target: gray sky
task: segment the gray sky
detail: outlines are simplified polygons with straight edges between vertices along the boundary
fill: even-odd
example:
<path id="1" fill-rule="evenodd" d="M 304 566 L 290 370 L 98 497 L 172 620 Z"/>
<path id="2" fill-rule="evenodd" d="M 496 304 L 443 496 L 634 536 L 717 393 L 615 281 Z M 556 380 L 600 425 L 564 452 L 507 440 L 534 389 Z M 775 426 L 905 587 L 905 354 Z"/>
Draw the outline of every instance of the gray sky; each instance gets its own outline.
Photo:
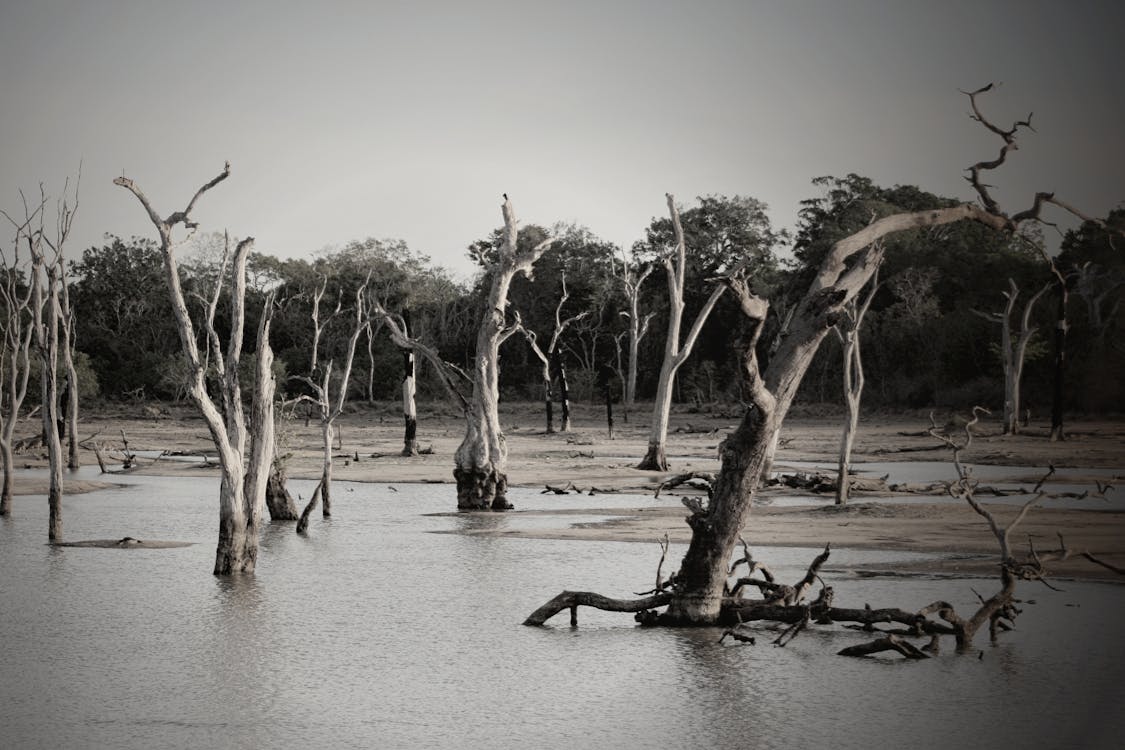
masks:
<path id="1" fill-rule="evenodd" d="M 288 258 L 369 236 L 398 238 L 464 277 L 471 270 L 464 248 L 500 224 L 500 195 L 507 191 L 524 223 L 579 222 L 609 240 L 628 247 L 664 209 L 664 192 L 687 204 L 700 194 L 750 195 L 768 202 L 775 224 L 790 227 L 815 175 L 859 172 L 883 184 L 903 183 L 970 199 L 962 168 L 996 153 L 1000 142 L 967 118 L 967 101 L 956 89 L 1003 83 L 981 103 L 1004 126 L 1034 110 L 1037 133 L 1026 133 L 1004 172 L 989 176 L 1005 209 L 1023 208 L 1036 190 L 1049 190 L 1099 216 L 1125 200 L 1125 67 L 1120 44 L 1125 8 L 1120 2 L 876 2 L 872 1 L 514 2 L 211 2 L 0 0 L 0 208 L 16 209 L 19 189 L 55 191 L 84 164 L 72 253 L 101 242 L 103 233 L 154 235 L 136 199 L 110 181 L 123 173 L 137 181 L 163 216 L 184 207 L 194 190 L 232 161 L 232 178 L 204 198 L 193 215 L 203 228 L 256 236 L 259 250 Z"/>

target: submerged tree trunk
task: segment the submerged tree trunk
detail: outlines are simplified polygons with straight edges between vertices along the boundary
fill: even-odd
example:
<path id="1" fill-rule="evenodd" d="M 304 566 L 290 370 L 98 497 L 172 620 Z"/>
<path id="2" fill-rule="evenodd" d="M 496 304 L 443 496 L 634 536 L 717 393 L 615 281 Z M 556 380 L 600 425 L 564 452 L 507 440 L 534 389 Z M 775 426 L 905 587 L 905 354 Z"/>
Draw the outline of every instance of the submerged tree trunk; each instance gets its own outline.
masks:
<path id="1" fill-rule="evenodd" d="M 333 425 L 331 421 L 326 420 L 322 422 L 323 457 L 322 475 L 320 480 L 322 492 L 322 517 L 327 518 L 331 516 L 331 507 L 330 490 L 333 464 L 332 447 L 334 436 Z"/>
<path id="2" fill-rule="evenodd" d="M 253 239 L 247 238 L 238 243 L 230 265 L 230 332 L 225 355 L 213 321 L 230 258 L 228 241 L 205 324 L 211 362 L 221 372 L 219 387 L 220 406 L 207 390 L 206 370 L 182 288 L 172 233 L 176 225 L 195 226 L 188 216 L 201 195 L 230 176 L 229 162 L 222 173 L 197 190 L 185 209 L 162 219 L 136 184 L 125 176 L 114 178 L 114 184 L 129 190 L 139 201 L 159 234 L 166 282 L 184 356 L 190 368 L 189 394 L 206 422 L 218 453 L 221 468 L 219 536 L 213 572 L 217 575 L 252 573 L 256 567 L 261 512 L 264 505 L 265 482 L 258 478 L 266 476 L 273 451 L 251 450 L 251 462 L 247 468 L 247 427 L 238 375 L 245 320 L 246 262 Z M 265 399 L 268 392 L 272 409 L 272 390 L 263 383 L 255 392 L 255 399 Z M 269 347 L 267 338 L 259 342 L 259 352 Z M 268 336 L 268 326 L 259 330 L 259 336 Z M 246 483 L 248 472 L 253 479 Z"/>
<path id="3" fill-rule="evenodd" d="M 510 201 L 505 197 L 502 209 L 505 225 L 502 242 L 489 293 L 484 302 L 484 310 L 478 335 L 472 370 L 473 393 L 465 410 L 467 425 L 465 437 L 455 453 L 454 477 L 457 484 L 458 510 L 505 510 L 512 507 L 506 498 L 507 482 L 505 471 L 507 449 L 498 414 L 499 389 L 498 384 L 500 344 L 521 328 L 519 323 L 507 326 L 505 312 L 510 284 L 516 274 L 529 272 L 533 264 L 553 242 L 553 238 L 545 240 L 529 250 L 519 253 L 517 246 L 518 235 L 517 222 Z"/>
<path id="4" fill-rule="evenodd" d="M 26 393 L 30 375 L 30 351 L 35 329 L 30 323 L 28 311 L 32 296 L 31 285 L 23 283 L 24 274 L 19 259 L 19 248 L 25 232 L 29 231 L 31 216 L 17 234 L 11 254 L 12 265 L 5 268 L 4 280 L 0 287 L 0 299 L 4 321 L 0 335 L 0 343 L 4 356 L 0 358 L 0 382 L 3 386 L 3 398 L 0 402 L 0 463 L 2 463 L 3 477 L 0 487 L 0 517 L 10 516 L 12 506 L 12 490 L 14 465 L 12 443 Z"/>
<path id="5" fill-rule="evenodd" d="M 278 466 L 276 460 L 268 477 L 265 500 L 272 521 L 293 521 L 298 519 L 298 513 L 293 499 L 287 488 L 287 480 L 284 470 Z"/>
<path id="6" fill-rule="evenodd" d="M 0 488 L 0 517 L 8 517 L 11 513 L 13 486 L 13 473 L 14 469 L 13 454 L 10 441 L 0 441 L 0 465 L 3 471 Z"/>

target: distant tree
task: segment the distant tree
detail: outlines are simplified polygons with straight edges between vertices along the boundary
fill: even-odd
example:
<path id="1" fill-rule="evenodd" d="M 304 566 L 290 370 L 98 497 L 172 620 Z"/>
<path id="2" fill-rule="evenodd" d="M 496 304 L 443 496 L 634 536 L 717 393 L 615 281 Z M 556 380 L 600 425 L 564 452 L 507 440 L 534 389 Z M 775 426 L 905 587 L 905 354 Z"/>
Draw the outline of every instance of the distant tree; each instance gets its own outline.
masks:
<path id="1" fill-rule="evenodd" d="M 1050 284 L 1043 286 L 1027 300 L 1020 315 L 1019 328 L 1013 328 L 1012 316 L 1016 309 L 1019 288 L 1014 280 L 1008 279 L 1009 290 L 1002 293 L 1007 301 L 1004 310 L 999 313 L 987 313 L 976 311 L 981 317 L 1000 324 L 1001 332 L 1000 354 L 1003 368 L 1004 394 L 1002 426 L 1004 434 L 1017 434 L 1020 430 L 1020 392 L 1023 369 L 1028 347 L 1036 329 L 1031 323 L 1031 317 L 1035 306 L 1039 299 L 1051 288 Z"/>
<path id="2" fill-rule="evenodd" d="M 591 311 L 587 310 L 562 318 L 562 310 L 569 298 L 565 273 L 561 280 L 561 295 L 555 310 L 554 325 L 545 351 L 538 343 L 538 335 L 521 322 L 520 328 L 533 351 L 542 363 L 542 372 L 547 434 L 554 434 L 552 381 L 557 377 L 560 383 L 560 399 L 562 424 L 561 432 L 570 432 L 570 421 L 569 398 L 566 382 L 565 366 L 561 360 L 559 346 L 561 336 L 570 325 L 586 317 Z"/>
<path id="3" fill-rule="evenodd" d="M 309 375 L 299 378 L 313 390 L 314 397 L 300 397 L 316 405 L 320 415 L 323 454 L 321 479 L 318 486 L 324 517 L 331 517 L 331 485 L 333 462 L 332 452 L 335 435 L 335 420 L 343 413 L 358 340 L 368 326 L 367 311 L 364 296 L 368 284 L 366 280 L 356 291 L 351 315 L 352 327 L 340 376 L 333 395 L 332 373 L 334 361 L 329 359 L 322 364 L 318 361 L 319 346 L 326 319 L 322 319 L 319 304 L 327 285 L 327 276 L 323 284 L 316 292 L 312 311 L 313 335 L 313 347 L 310 352 L 311 361 Z M 303 512 L 297 528 L 298 534 L 306 529 L 309 515 L 316 505 L 318 494 L 316 492 Z"/>
<path id="4" fill-rule="evenodd" d="M 0 304 L 2 308 L 0 348 L 0 385 L 4 389 L 0 407 L 0 459 L 3 471 L 3 483 L 0 489 L 0 516 L 9 516 L 11 512 L 14 469 L 13 446 L 14 429 L 18 423 L 31 372 L 31 344 L 35 331 L 30 319 L 31 313 L 32 287 L 28 280 L 29 269 L 28 260 L 21 257 L 21 248 L 34 230 L 34 219 L 43 206 L 39 206 L 32 216 L 17 220 L 10 219 L 14 229 L 14 238 L 10 247 L 3 251 L 3 282 L 0 286 Z"/>
<path id="5" fill-rule="evenodd" d="M 683 220 L 673 197 L 666 195 L 670 219 L 654 222 L 649 230 L 646 244 L 636 249 L 646 253 L 655 253 L 664 267 L 668 288 L 668 318 L 665 347 L 655 399 L 647 452 L 637 469 L 663 471 L 668 469 L 665 447 L 676 373 L 688 358 L 709 316 L 727 287 L 712 277 L 730 274 L 737 269 L 758 271 L 766 279 L 774 267 L 773 246 L 780 238 L 770 227 L 764 204 L 748 198 L 722 199 L 711 197 L 700 199 L 701 205 L 685 215 L 690 221 Z M 681 336 L 690 263 L 698 281 L 707 280 L 711 291 L 700 307 L 685 338 Z"/>
<path id="6" fill-rule="evenodd" d="M 853 297 L 844 307 L 842 317 L 833 329 L 841 341 L 843 352 L 843 383 L 847 412 L 840 446 L 835 501 L 838 506 L 847 504 L 850 487 L 850 463 L 855 435 L 857 431 L 861 400 L 865 384 L 860 334 L 865 316 L 880 286 L 877 267 L 869 283 L 869 290 L 861 303 L 858 297 Z"/>
<path id="7" fill-rule="evenodd" d="M 622 257 L 620 265 L 615 267 L 615 273 L 622 288 L 626 303 L 626 310 L 621 311 L 621 315 L 628 321 L 627 333 L 628 341 L 627 367 L 624 383 L 624 404 L 626 411 L 632 408 L 635 403 L 639 353 L 640 344 L 649 331 L 649 325 L 656 311 L 649 311 L 642 317 L 640 311 L 640 290 L 645 281 L 657 267 L 653 264 L 646 264 L 638 270 L 622 250 Z"/>

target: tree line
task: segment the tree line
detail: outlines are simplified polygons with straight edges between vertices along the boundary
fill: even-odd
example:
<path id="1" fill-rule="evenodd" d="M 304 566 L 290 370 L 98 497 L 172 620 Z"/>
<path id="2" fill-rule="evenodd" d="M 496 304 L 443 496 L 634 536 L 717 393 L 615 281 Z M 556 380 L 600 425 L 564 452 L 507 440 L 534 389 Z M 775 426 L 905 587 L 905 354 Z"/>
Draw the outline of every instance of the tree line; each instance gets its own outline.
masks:
<path id="1" fill-rule="evenodd" d="M 1053 383 L 1052 340 L 1060 294 L 1044 253 L 1042 232 L 1009 233 L 964 222 L 900 233 L 887 240 L 880 286 L 864 322 L 865 406 L 890 409 L 1003 405 L 1001 332 L 983 313 L 1002 313 L 1012 280 L 1024 301 L 1048 286 L 1029 318 L 1035 329 L 1025 352 L 1023 403 L 1037 417 L 1049 413 Z M 601 400 L 600 382 L 608 380 L 614 400 L 629 406 L 656 397 L 673 306 L 667 290 L 670 272 L 660 260 L 674 244 L 670 218 L 655 219 L 627 252 L 578 225 L 521 227 L 517 243 L 524 249 L 553 236 L 552 246 L 535 265 L 533 276 L 512 279 L 507 310 L 519 314 L 524 333 L 501 345 L 500 396 L 510 400 L 539 400 L 564 371 L 573 399 Z M 267 293 L 280 301 L 272 327 L 279 387 L 293 396 L 305 391 L 313 336 L 311 317 L 316 291 L 323 286 L 321 348 L 324 359 L 343 358 L 350 333 L 346 309 L 370 273 L 369 293 L 391 311 L 409 311 L 412 333 L 463 369 L 469 366 L 501 229 L 467 246 L 480 271 L 471 283 L 463 283 L 400 240 L 364 238 L 307 259 L 282 259 L 252 251 L 247 261 L 250 324 Z M 741 264 L 753 269 L 756 290 L 775 301 L 761 341 L 767 351 L 784 333 L 786 316 L 829 244 L 881 215 L 957 204 L 913 186 L 880 187 L 864 176 L 815 179 L 818 194 L 805 201 L 793 236 L 772 227 L 761 202 L 749 197 L 704 196 L 679 211 L 687 251 L 682 272 L 684 333 L 707 306 L 717 276 Z M 186 375 L 165 288 L 160 250 L 152 239 L 108 237 L 104 245 L 89 248 L 66 265 L 75 315 L 75 343 L 81 393 L 113 400 L 183 399 Z M 1065 235 L 1055 262 L 1066 278 L 1070 339 L 1066 401 L 1069 409 L 1091 412 L 1117 411 L 1125 393 L 1125 352 L 1120 344 L 1125 316 L 1120 304 L 1125 264 L 1109 245 L 1112 231 L 1090 221 Z M 736 301 L 725 295 L 716 300 L 669 393 L 674 402 L 703 406 L 744 404 L 732 343 L 741 323 Z M 362 334 L 348 400 L 393 400 L 399 397 L 401 357 L 378 322 Z M 203 313 L 202 292 L 214 285 L 222 236 L 209 234 L 192 242 L 178 271 L 194 315 Z M 842 404 L 843 359 L 839 342 L 831 337 L 817 354 L 797 398 L 804 402 Z M 423 400 L 443 398 L 441 384 L 422 366 L 418 386 Z M 229 328 L 229 303 L 224 298 L 215 318 L 220 331 Z M 1112 227 L 1125 224 L 1125 210 L 1116 210 L 1105 221 Z"/>

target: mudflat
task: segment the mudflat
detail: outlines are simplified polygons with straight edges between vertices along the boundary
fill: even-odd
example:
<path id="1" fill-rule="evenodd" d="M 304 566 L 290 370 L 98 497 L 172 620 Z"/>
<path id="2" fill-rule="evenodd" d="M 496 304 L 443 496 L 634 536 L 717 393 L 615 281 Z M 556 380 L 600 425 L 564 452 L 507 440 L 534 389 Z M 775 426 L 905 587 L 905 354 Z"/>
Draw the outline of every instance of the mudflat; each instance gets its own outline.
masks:
<path id="1" fill-rule="evenodd" d="M 654 542 L 667 534 L 672 542 L 686 542 L 690 535 L 678 489 L 656 498 L 639 498 L 636 507 L 605 509 L 595 497 L 608 492 L 649 495 L 670 473 L 718 471 L 717 446 L 739 422 L 738 406 L 673 411 L 667 445 L 669 474 L 636 470 L 647 444 L 650 406 L 642 403 L 625 419 L 618 405 L 613 440 L 609 437 L 602 408 L 585 404 L 573 405 L 571 432 L 547 434 L 542 404 L 501 404 L 501 419 L 509 447 L 508 474 L 512 486 L 569 488 L 590 498 L 589 507 L 543 511 L 526 501 L 515 512 L 528 515 L 569 513 L 605 517 L 604 522 L 559 528 L 557 523 L 481 533 L 566 539 Z M 1066 493 L 1057 475 L 1044 482 L 1041 490 L 1057 497 L 1050 508 L 1033 508 L 1012 534 L 1012 543 L 1022 552 L 1030 539 L 1039 551 L 1060 548 L 1059 534 L 1073 553 L 1087 552 L 1119 567 L 1125 567 L 1125 511 L 1125 465 L 1125 419 L 1077 418 L 1068 423 L 1067 441 L 1051 442 L 1047 423 L 1032 421 L 1019 436 L 1001 435 L 998 422 L 983 420 L 962 460 L 972 464 L 1011 467 L 1011 471 L 990 474 L 986 485 L 1031 487 L 1053 466 L 1066 471 Z M 744 534 L 752 546 L 851 547 L 938 553 L 941 557 L 896 568 L 916 571 L 987 574 L 997 568 L 997 545 L 985 521 L 966 505 L 945 500 L 936 486 L 930 494 L 887 490 L 855 493 L 848 507 L 831 506 L 831 496 L 775 487 L 761 491 Z M 342 438 L 333 450 L 336 481 L 449 483 L 451 512 L 455 504 L 452 482 L 453 454 L 465 432 L 463 419 L 440 403 L 419 408 L 418 442 L 431 453 L 402 457 L 403 418 L 396 403 L 355 406 L 336 421 Z M 120 468 L 125 443 L 138 455 L 134 472 L 189 476 L 216 471 L 208 430 L 190 407 L 147 406 L 109 408 L 85 415 L 78 431 L 87 448 L 98 442 L 111 472 Z M 927 433 L 929 414 L 870 415 L 861 419 L 853 456 L 853 469 L 874 462 L 949 462 L 951 452 Z M 782 471 L 830 470 L 835 464 L 843 417 L 826 410 L 797 410 L 784 425 L 775 468 Z M 280 446 L 290 478 L 318 478 L 322 453 L 319 423 L 298 415 L 279 421 Z M 1048 567 L 1059 577 L 1121 578 L 1077 555 Z M 1003 525 L 1015 517 L 1024 498 L 979 496 Z M 28 452 L 17 456 L 16 466 L 42 466 L 42 456 Z M 17 483 L 17 491 L 30 494 L 45 492 L 38 479 Z M 210 463 L 175 460 L 175 454 L 211 455 Z M 1067 507 L 1067 497 L 1086 492 L 1081 509 Z M 958 428 L 945 413 L 937 421 L 956 435 Z M 83 463 L 95 464 L 93 450 L 83 450 Z M 96 489 L 97 483 L 84 483 L 68 491 Z"/>

